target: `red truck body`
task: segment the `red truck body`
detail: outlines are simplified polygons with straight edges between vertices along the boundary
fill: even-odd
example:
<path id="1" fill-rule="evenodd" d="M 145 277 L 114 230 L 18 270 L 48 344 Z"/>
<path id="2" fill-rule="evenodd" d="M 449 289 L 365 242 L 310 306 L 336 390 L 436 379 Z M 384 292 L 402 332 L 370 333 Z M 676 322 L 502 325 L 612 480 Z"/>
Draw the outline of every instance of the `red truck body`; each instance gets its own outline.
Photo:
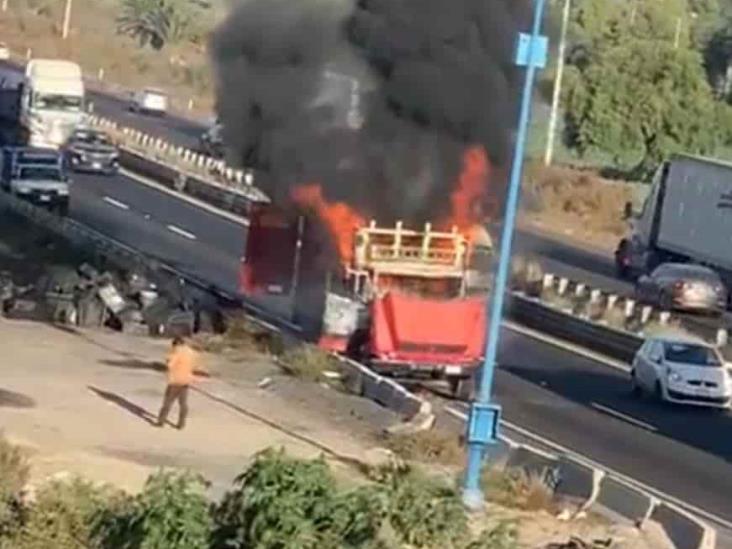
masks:
<path id="1" fill-rule="evenodd" d="M 254 296 L 288 296 L 293 319 L 323 348 L 348 354 L 365 362 L 381 373 L 402 376 L 418 375 L 449 380 L 454 390 L 463 393 L 472 385 L 473 375 L 483 356 L 486 328 L 486 292 L 471 295 L 466 287 L 468 243 L 455 231 L 449 233 L 433 231 L 428 225 L 424 231 L 409 231 L 400 225 L 387 229 L 372 225 L 358 230 L 352 264 L 333 269 L 338 263 L 327 235 L 317 221 L 300 216 L 289 216 L 266 205 L 252 210 L 241 274 L 242 292 Z"/>

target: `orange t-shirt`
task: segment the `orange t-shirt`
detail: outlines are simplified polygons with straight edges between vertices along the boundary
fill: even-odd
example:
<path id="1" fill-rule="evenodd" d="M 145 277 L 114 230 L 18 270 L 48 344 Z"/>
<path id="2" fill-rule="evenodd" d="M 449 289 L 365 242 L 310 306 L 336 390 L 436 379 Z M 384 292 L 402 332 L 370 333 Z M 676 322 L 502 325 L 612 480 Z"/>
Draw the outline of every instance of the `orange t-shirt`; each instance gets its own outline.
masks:
<path id="1" fill-rule="evenodd" d="M 197 354 L 193 349 L 186 345 L 180 345 L 171 352 L 168 358 L 167 366 L 168 378 L 168 383 L 172 385 L 190 385 L 194 380 L 194 371 L 196 370 Z"/>

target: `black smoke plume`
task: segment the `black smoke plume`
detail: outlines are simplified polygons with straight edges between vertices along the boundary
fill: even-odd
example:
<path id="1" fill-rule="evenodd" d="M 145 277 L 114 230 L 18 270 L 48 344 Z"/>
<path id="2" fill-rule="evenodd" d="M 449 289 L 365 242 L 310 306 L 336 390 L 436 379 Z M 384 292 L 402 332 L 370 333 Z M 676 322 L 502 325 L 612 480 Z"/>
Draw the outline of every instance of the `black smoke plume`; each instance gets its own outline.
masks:
<path id="1" fill-rule="evenodd" d="M 214 33 L 211 45 L 217 80 L 217 107 L 226 141 L 242 164 L 262 171 L 259 182 L 276 201 L 286 200 L 294 184 L 320 183 L 328 200 L 344 201 L 384 223 L 400 219 L 416 223 L 433 220 L 447 213 L 449 197 L 460 171 L 462 154 L 470 145 L 483 145 L 497 174 L 508 166 L 520 79 L 512 60 L 518 32 L 530 28 L 530 0 L 242 0 Z M 362 122 L 348 126 L 345 114 L 357 101 Z M 500 181 L 492 181 L 493 191 L 500 193 Z M 357 94 L 352 93 L 351 81 L 358 82 Z"/>

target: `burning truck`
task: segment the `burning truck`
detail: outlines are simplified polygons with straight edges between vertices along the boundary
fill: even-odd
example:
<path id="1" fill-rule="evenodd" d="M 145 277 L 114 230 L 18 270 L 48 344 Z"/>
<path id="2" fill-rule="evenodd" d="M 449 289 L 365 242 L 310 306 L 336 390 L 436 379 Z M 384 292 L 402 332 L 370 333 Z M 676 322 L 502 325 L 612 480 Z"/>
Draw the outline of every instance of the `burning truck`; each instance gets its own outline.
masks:
<path id="1" fill-rule="evenodd" d="M 354 223 L 344 204 L 331 206 L 332 217 L 321 217 L 295 214 L 267 205 L 256 206 L 251 213 L 246 253 L 242 264 L 241 291 L 252 296 L 278 296 L 289 300 L 293 319 L 323 349 L 341 353 L 363 362 L 383 375 L 447 380 L 455 396 L 470 398 L 474 387 L 474 375 L 483 355 L 486 327 L 486 305 L 492 244 L 489 234 L 477 225 L 465 236 L 455 225 L 448 230 L 437 230 L 428 223 L 419 228 L 407 228 L 401 221 L 392 226 L 378 226 L 375 221 Z M 342 221 L 340 227 L 327 221 L 335 219 Z M 337 249 L 338 261 L 333 261 L 333 248 Z M 312 194 L 312 189 L 305 189 L 304 194 Z"/>

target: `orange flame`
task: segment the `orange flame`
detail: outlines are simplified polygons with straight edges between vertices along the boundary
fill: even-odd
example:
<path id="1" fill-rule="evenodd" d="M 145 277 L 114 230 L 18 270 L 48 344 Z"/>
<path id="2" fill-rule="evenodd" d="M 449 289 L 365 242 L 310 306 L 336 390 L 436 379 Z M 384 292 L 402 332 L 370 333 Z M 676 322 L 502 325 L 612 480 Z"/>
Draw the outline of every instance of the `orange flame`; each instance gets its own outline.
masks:
<path id="1" fill-rule="evenodd" d="M 456 226 L 461 233 L 468 234 L 474 226 L 482 221 L 479 207 L 488 190 L 488 182 L 490 174 L 490 163 L 483 147 L 475 146 L 466 150 L 463 156 L 463 168 L 458 180 L 456 188 L 450 196 L 451 208 L 451 214 L 445 224 L 449 228 Z"/>
<path id="2" fill-rule="evenodd" d="M 358 228 L 365 225 L 365 219 L 348 205 L 342 202 L 329 203 L 323 196 L 321 186 L 317 184 L 307 184 L 296 187 L 292 192 L 292 199 L 302 207 L 311 208 L 325 224 L 327 229 L 334 241 L 341 261 L 345 264 L 350 264 L 353 258 L 355 239 L 355 233 Z"/>

